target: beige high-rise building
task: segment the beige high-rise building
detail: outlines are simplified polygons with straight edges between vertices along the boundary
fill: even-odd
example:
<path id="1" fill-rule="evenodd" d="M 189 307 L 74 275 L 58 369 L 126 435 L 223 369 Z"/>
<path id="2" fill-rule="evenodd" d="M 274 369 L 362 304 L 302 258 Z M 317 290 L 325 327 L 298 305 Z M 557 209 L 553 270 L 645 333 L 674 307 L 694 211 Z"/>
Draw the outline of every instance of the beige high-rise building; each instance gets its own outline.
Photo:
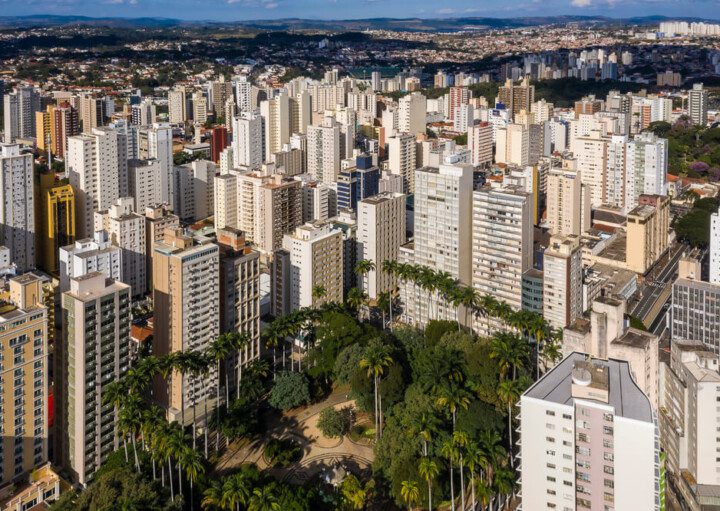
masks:
<path id="1" fill-rule="evenodd" d="M 180 221 L 178 216 L 174 214 L 167 204 L 164 204 L 153 207 L 149 207 L 145 209 L 145 237 L 147 285 L 148 290 L 152 289 L 152 278 L 153 258 L 155 246 L 163 241 L 166 229 L 174 230 L 180 227 Z"/>
<path id="2" fill-rule="evenodd" d="M 667 249 L 669 245 L 670 211 L 669 205 L 670 201 L 669 197 L 656 195 L 640 195 L 639 200 L 639 205 L 627 214 L 627 243 L 626 258 L 627 268 L 640 274 L 644 274 L 660 257 Z"/>
<path id="3" fill-rule="evenodd" d="M 493 163 L 493 127 L 487 122 L 481 122 L 481 123 L 473 125 L 468 128 L 468 148 L 471 153 L 471 161 L 474 166 L 487 166 Z"/>
<path id="4" fill-rule="evenodd" d="M 533 197 L 518 186 L 508 186 L 501 188 L 486 187 L 473 193 L 472 228 L 472 286 L 482 295 L 489 295 L 505 302 L 515 310 L 520 310 L 522 305 L 522 278 L 524 273 L 532 268 L 533 246 Z M 484 332 L 489 324 L 485 321 L 476 321 L 476 329 Z"/>
<path id="5" fill-rule="evenodd" d="M 394 261 L 398 259 L 400 246 L 406 242 L 406 195 L 398 193 L 385 192 L 358 202 L 357 209 L 357 243 L 358 251 L 357 260 L 371 260 L 375 265 L 375 269 L 370 271 L 366 275 L 358 277 L 360 289 L 367 294 L 371 301 L 377 299 L 379 293 L 394 291 L 397 284 L 396 277 L 387 273 L 382 269 L 384 261 Z"/>
<path id="6" fill-rule="evenodd" d="M 720 463 L 717 458 L 720 445 L 716 429 L 720 419 L 720 411 L 717 406 L 720 396 L 719 358 L 701 342 L 678 340 L 673 339 L 669 361 L 661 364 L 662 380 L 664 384 L 660 397 L 659 422 L 661 442 L 667 457 L 667 468 L 673 475 L 683 499 L 688 503 L 690 509 L 701 510 L 698 488 L 687 481 L 692 481 L 701 486 L 700 494 L 716 490 L 720 485 Z"/>
<path id="7" fill-rule="evenodd" d="M 187 111 L 187 99 L 185 87 L 179 87 L 168 92 L 168 102 L 169 122 L 175 124 L 182 124 L 186 122 L 188 118 Z"/>
<path id="8" fill-rule="evenodd" d="M 83 133 L 90 133 L 93 128 L 102 127 L 105 123 L 106 102 L 105 98 L 96 98 L 93 94 L 85 93 L 80 99 L 80 117 Z"/>
<path id="9" fill-rule="evenodd" d="M 519 124 L 508 124 L 507 127 L 496 129 L 496 140 L 495 159 L 496 163 L 503 163 L 521 166 L 525 166 L 530 164 L 530 131 L 526 126 Z"/>
<path id="10" fill-rule="evenodd" d="M 255 251 L 246 241 L 243 233 L 234 228 L 216 229 L 217 240 L 220 250 L 220 327 L 223 332 L 239 332 L 247 335 L 250 342 L 239 354 L 239 358 L 234 354 L 228 361 L 227 370 L 231 384 L 236 383 L 238 365 L 243 366 L 259 357 L 261 352 L 260 337 L 260 263 L 259 252 Z"/>
<path id="11" fill-rule="evenodd" d="M 96 472 L 111 453 L 119 448 L 120 441 L 117 429 L 117 417 L 112 403 L 103 403 L 103 395 L 108 386 L 122 377 L 129 367 L 130 327 L 130 289 L 128 285 L 107 278 L 100 271 L 70 279 L 70 290 L 62 294 L 63 326 L 62 352 L 63 358 L 61 380 L 54 385 L 57 390 L 56 409 L 56 430 L 61 436 L 59 458 L 78 484 L 86 485 L 92 481 Z"/>
<path id="12" fill-rule="evenodd" d="M 283 239 L 283 249 L 289 253 L 290 270 L 284 277 L 285 281 L 282 285 L 287 286 L 289 279 L 290 310 L 296 310 L 302 307 L 317 307 L 325 303 L 334 302 L 339 303 L 343 302 L 343 232 L 328 223 L 307 223 L 295 229 L 294 233 L 285 235 Z M 321 297 L 314 290 L 321 287 L 324 292 Z"/>
<path id="13" fill-rule="evenodd" d="M 574 141 L 573 146 L 574 155 L 577 163 L 577 169 L 580 174 L 582 183 L 589 188 L 591 207 L 594 208 L 601 206 L 605 200 L 607 187 L 606 176 L 607 149 L 608 139 L 602 135 L 599 131 L 592 131 L 586 136 L 577 137 Z"/>
<path id="14" fill-rule="evenodd" d="M 547 176 L 547 215 L 546 220 L 550 233 L 564 236 L 571 235 L 578 236 L 590 228 L 591 220 L 589 189 L 582 184 L 579 173 L 570 166 L 564 164 L 564 168 L 551 168 Z"/>
<path id="15" fill-rule="evenodd" d="M 0 309 L 0 372 L 0 401 L 2 405 L 0 416 L 0 428 L 2 435 L 0 442 L 0 488 L 11 482 L 22 481 L 34 469 L 46 462 L 48 458 L 48 401 L 49 381 L 48 310 L 43 304 L 42 280 L 33 274 L 25 274 L 9 280 L 10 299 Z"/>
<path id="16" fill-rule="evenodd" d="M 543 315 L 550 325 L 556 328 L 564 328 L 581 315 L 583 311 L 582 262 L 579 236 L 551 236 L 549 246 L 544 250 L 543 265 Z"/>
<path id="17" fill-rule="evenodd" d="M 388 138 L 388 171 L 392 174 L 402 176 L 403 182 L 404 192 L 408 194 L 414 193 L 415 188 L 414 177 L 417 166 L 416 161 L 416 140 L 414 135 L 408 134 L 399 134 Z"/>
<path id="18" fill-rule="evenodd" d="M 425 134 L 426 128 L 426 118 L 427 102 L 425 96 L 419 92 L 413 92 L 403 97 L 398 100 L 399 109 L 398 120 L 398 128 L 400 132 L 415 135 L 419 133 Z"/>
<path id="19" fill-rule="evenodd" d="M 265 149 L 264 160 L 268 162 L 270 155 L 282 150 L 283 145 L 289 143 L 291 134 L 290 104 L 288 94 L 285 92 L 274 98 L 261 102 L 260 107 L 260 111 L 265 123 Z"/>
<path id="20" fill-rule="evenodd" d="M 208 238 L 185 236 L 180 229 L 165 231 L 164 242 L 156 244 L 153 259 L 153 284 L 154 322 L 153 353 L 159 356 L 177 352 L 205 350 L 220 333 L 220 318 L 219 247 Z M 217 405 L 215 394 L 219 381 L 214 365 L 206 375 L 198 376 L 174 372 L 164 381 L 156 381 L 154 397 L 167 410 L 168 420 L 189 423 L 194 416 L 203 416 L 206 402 L 208 410 L 214 410 Z"/>
<path id="21" fill-rule="evenodd" d="M 504 104 L 509 113 L 513 116 L 523 110 L 527 111 L 531 111 L 531 107 L 534 102 L 535 93 L 535 89 L 534 85 L 530 85 L 528 78 L 526 76 L 519 85 L 514 84 L 512 80 L 508 79 L 504 86 L 499 86 L 498 97 L 499 101 Z"/>

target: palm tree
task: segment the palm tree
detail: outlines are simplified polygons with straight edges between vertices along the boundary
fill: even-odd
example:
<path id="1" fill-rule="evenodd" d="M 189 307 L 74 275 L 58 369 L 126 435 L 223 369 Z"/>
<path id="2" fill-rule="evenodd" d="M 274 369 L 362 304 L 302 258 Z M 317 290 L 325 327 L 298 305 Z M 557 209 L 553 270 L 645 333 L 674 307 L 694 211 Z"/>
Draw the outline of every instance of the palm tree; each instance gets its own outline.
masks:
<path id="1" fill-rule="evenodd" d="M 239 472 L 229 476 L 224 480 L 222 488 L 223 499 L 226 503 L 229 509 L 234 509 L 238 511 L 241 509 L 241 506 L 247 506 L 249 500 L 251 495 L 251 488 L 249 487 L 247 479 L 244 473 Z"/>
<path id="2" fill-rule="evenodd" d="M 401 495 L 404 501 L 408 506 L 409 511 L 412 511 L 413 506 L 418 503 L 420 496 L 419 488 L 416 481 L 402 481 L 401 486 Z"/>
<path id="3" fill-rule="evenodd" d="M 220 382 L 221 363 L 226 360 L 230 352 L 231 348 L 227 340 L 227 337 L 220 335 L 206 348 L 206 354 L 209 358 L 211 360 L 215 361 L 217 374 L 216 393 L 216 451 L 219 452 L 220 446 Z"/>
<path id="4" fill-rule="evenodd" d="M 361 284 L 359 288 L 366 292 L 369 288 L 369 284 L 365 282 L 365 279 L 371 271 L 375 271 L 376 267 L 375 263 L 371 260 L 366 259 L 362 259 L 357 262 L 354 268 L 355 274 L 361 278 Z"/>
<path id="5" fill-rule="evenodd" d="M 457 456 L 457 449 L 454 442 L 453 442 L 452 438 L 448 438 L 442 445 L 441 450 L 441 454 L 448 459 L 449 469 L 450 482 L 451 498 L 451 510 L 455 511 L 455 495 L 454 488 L 453 467 L 453 463 Z"/>
<path id="6" fill-rule="evenodd" d="M 512 408 L 519 398 L 522 391 L 520 380 L 505 380 L 500 383 L 497 390 L 498 396 L 503 403 L 507 405 L 508 421 L 509 449 L 511 467 L 513 464 L 512 420 Z"/>
<path id="7" fill-rule="evenodd" d="M 441 422 L 433 413 L 423 413 L 419 419 L 418 428 L 419 429 L 418 433 L 423 445 L 423 456 L 428 456 L 428 446 L 433 436 L 437 431 Z"/>
<path id="8" fill-rule="evenodd" d="M 315 305 L 315 302 L 320 300 L 326 296 L 327 296 L 327 291 L 325 287 L 321 285 L 314 285 L 311 291 L 311 296 L 313 300 L 313 304 Z"/>
<path id="9" fill-rule="evenodd" d="M 272 487 L 267 485 L 261 488 L 255 488 L 249 501 L 248 511 L 276 511 L 281 509 L 280 505 L 277 501 L 277 498 Z"/>
<path id="10" fill-rule="evenodd" d="M 232 511 L 232 507 L 229 508 L 223 492 L 223 483 L 215 478 L 211 482 L 209 487 L 205 489 L 201 503 L 201 507 L 204 509 L 213 508 L 217 508 L 223 510 L 228 510 Z"/>
<path id="11" fill-rule="evenodd" d="M 399 277 L 401 273 L 400 271 L 400 265 L 395 261 L 387 260 L 383 262 L 382 267 L 383 271 L 390 275 L 397 277 Z M 393 294 L 396 289 L 396 285 L 393 283 L 393 288 L 388 294 L 388 304 L 390 326 L 390 330 L 392 331 L 393 325 Z"/>
<path id="12" fill-rule="evenodd" d="M 455 431 L 452 436 L 452 440 L 457 448 L 461 487 L 461 509 L 466 510 L 465 499 L 464 469 L 464 452 L 463 452 L 469 441 L 468 435 L 462 431 Z"/>
<path id="13" fill-rule="evenodd" d="M 156 463 L 157 459 L 155 449 L 152 448 L 153 442 L 153 438 L 156 432 L 164 421 L 160 408 L 156 406 L 151 406 L 142 411 L 142 419 L 141 432 L 143 445 L 150 451 L 153 475 L 153 480 L 156 480 Z"/>
<path id="14" fill-rule="evenodd" d="M 376 440 L 381 436 L 382 420 L 382 412 L 380 402 L 379 385 L 380 379 L 386 368 L 393 364 L 393 360 L 387 347 L 383 345 L 379 340 L 369 345 L 359 363 L 359 367 L 367 370 L 367 376 L 373 378 L 374 388 Z"/>
<path id="15" fill-rule="evenodd" d="M 127 390 L 123 381 L 115 381 L 110 383 L 102 388 L 102 404 L 112 404 L 114 409 L 114 414 L 116 418 L 116 424 L 119 419 L 119 410 L 127 397 Z M 125 453 L 125 459 L 126 463 L 129 463 L 129 459 L 127 447 L 127 439 L 123 435 L 123 441 Z M 116 426 L 117 432 L 115 433 L 119 436 L 121 432 Z"/>
<path id="16" fill-rule="evenodd" d="M 377 307 L 381 310 L 382 320 L 382 329 L 384 330 L 386 327 L 386 316 L 385 312 L 386 308 L 390 307 L 391 299 L 391 294 L 388 292 L 379 292 L 377 300 Z M 392 325 L 389 327 L 392 328 Z"/>
<path id="17" fill-rule="evenodd" d="M 558 339 L 557 341 L 558 333 L 556 332 L 552 332 L 551 336 L 544 344 L 540 356 L 542 362 L 544 367 L 545 372 L 550 365 L 555 365 L 562 357 L 562 353 Z"/>
<path id="18" fill-rule="evenodd" d="M 512 368 L 513 379 L 517 379 L 517 368 L 524 366 L 527 359 L 528 348 L 527 343 L 516 335 L 505 332 L 498 332 L 491 338 L 489 357 L 497 361 L 500 372 L 500 376 L 501 380 L 506 379 L 508 373 Z"/>
<path id="19" fill-rule="evenodd" d="M 130 437 L 134 455 L 134 459 L 137 472 L 140 473 L 140 465 L 137 450 L 137 434 L 141 428 L 141 424 L 142 410 L 141 412 L 142 401 L 139 395 L 135 394 L 131 394 L 126 397 L 120 410 L 117 424 L 117 428 L 124 438 Z"/>
<path id="20" fill-rule="evenodd" d="M 354 287 L 349 290 L 348 295 L 346 301 L 348 306 L 351 310 L 356 312 L 358 320 L 360 320 L 360 314 L 361 308 L 367 299 L 367 295 L 359 290 L 358 288 Z"/>
<path id="21" fill-rule="evenodd" d="M 266 329 L 263 334 L 265 347 L 272 348 L 273 354 L 273 380 L 276 376 L 276 365 L 277 367 L 276 352 L 277 348 L 284 339 L 284 333 L 280 331 L 280 327 L 273 325 L 277 320 L 275 322 L 271 323 L 270 327 Z"/>
<path id="22" fill-rule="evenodd" d="M 228 335 L 229 344 L 236 352 L 236 399 L 239 399 L 240 395 L 240 386 L 242 377 L 243 357 L 243 352 L 251 343 L 250 337 L 245 333 L 239 333 L 233 332 Z M 229 400 L 228 405 L 229 407 Z"/>
<path id="23" fill-rule="evenodd" d="M 418 470 L 420 475 L 426 480 L 428 487 L 428 511 L 432 511 L 432 483 L 439 474 L 439 469 L 437 463 L 431 459 L 425 456 L 426 457 L 421 458 Z"/>
<path id="24" fill-rule="evenodd" d="M 476 475 L 477 469 L 483 465 L 485 459 L 484 454 L 477 443 L 469 442 L 465 447 L 465 464 L 470 472 L 471 498 L 472 503 L 471 507 L 472 511 L 476 509 L 477 496 L 476 493 Z"/>
<path id="25" fill-rule="evenodd" d="M 190 508 L 193 509 L 194 503 L 194 483 L 201 474 L 204 474 L 205 468 L 199 453 L 192 448 L 186 446 L 183 450 L 180 459 L 180 463 L 185 471 L 190 483 Z"/>
<path id="26" fill-rule="evenodd" d="M 470 403 L 470 394 L 462 387 L 452 382 L 445 385 L 441 388 L 441 394 L 436 399 L 437 406 L 443 409 L 447 409 L 450 413 L 452 418 L 453 433 L 455 432 L 456 422 L 456 416 L 458 408 L 467 409 Z"/>
<path id="27" fill-rule="evenodd" d="M 468 286 L 457 288 L 457 292 L 452 297 L 451 301 L 458 309 L 458 328 L 460 331 L 459 310 L 459 306 L 463 307 L 465 312 L 464 323 L 466 327 L 469 327 L 468 322 L 468 312 L 471 310 L 477 310 L 480 303 L 478 292 L 473 288 Z"/>

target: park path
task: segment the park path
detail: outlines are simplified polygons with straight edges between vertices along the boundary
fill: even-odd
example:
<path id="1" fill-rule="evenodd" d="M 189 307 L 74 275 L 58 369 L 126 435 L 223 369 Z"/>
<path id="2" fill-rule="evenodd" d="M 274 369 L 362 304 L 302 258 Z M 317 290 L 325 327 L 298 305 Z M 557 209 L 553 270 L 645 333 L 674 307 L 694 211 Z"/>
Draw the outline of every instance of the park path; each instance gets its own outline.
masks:
<path id="1" fill-rule="evenodd" d="M 303 483 L 325 469 L 331 467 L 342 466 L 353 472 L 367 470 L 371 466 L 373 458 L 373 446 L 352 442 L 347 436 L 337 439 L 326 438 L 321 434 L 316 425 L 319 413 L 324 409 L 330 406 L 340 409 L 347 407 L 354 407 L 354 401 L 348 398 L 347 388 L 336 389 L 323 401 L 309 406 L 288 411 L 268 425 L 267 431 L 263 438 L 255 440 L 244 439 L 230 444 L 220 458 L 215 468 L 219 472 L 231 471 L 244 463 L 254 463 L 262 470 L 268 469 L 277 479 L 298 483 Z M 273 468 L 268 466 L 262 454 L 264 445 L 271 438 L 292 438 L 299 442 L 304 450 L 303 458 L 297 463 L 285 468 Z"/>

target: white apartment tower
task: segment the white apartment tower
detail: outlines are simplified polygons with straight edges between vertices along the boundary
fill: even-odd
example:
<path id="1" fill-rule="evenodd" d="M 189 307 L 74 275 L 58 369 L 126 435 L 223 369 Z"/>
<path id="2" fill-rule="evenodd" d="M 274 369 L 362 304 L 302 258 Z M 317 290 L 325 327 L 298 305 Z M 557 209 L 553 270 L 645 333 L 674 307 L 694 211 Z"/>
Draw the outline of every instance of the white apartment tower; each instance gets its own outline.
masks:
<path id="1" fill-rule="evenodd" d="M 258 168 L 262 164 L 265 153 L 264 142 L 265 140 L 264 119 L 259 113 L 259 111 L 241 111 L 241 114 L 233 119 L 233 140 L 232 144 L 233 152 L 233 164 L 235 168 L 246 167 L 252 169 Z"/>
<path id="2" fill-rule="evenodd" d="M 468 148 L 471 153 L 471 161 L 474 166 L 488 166 L 492 164 L 493 156 L 493 130 L 491 125 L 487 121 L 472 125 L 468 129 Z"/>
<path id="3" fill-rule="evenodd" d="M 522 275 L 532 267 L 533 237 L 533 205 L 532 196 L 519 187 L 511 185 L 501 188 L 486 187 L 473 193 L 472 228 L 472 286 L 482 295 L 489 295 L 505 302 L 515 310 L 520 310 L 522 302 Z M 479 322 L 476 328 L 484 328 L 486 322 Z"/>
<path id="4" fill-rule="evenodd" d="M 462 284 L 469 285 L 471 281 L 472 201 L 473 170 L 471 165 L 443 164 L 439 168 L 425 167 L 415 170 L 415 187 L 414 242 L 401 247 L 400 261 L 427 267 L 433 270 L 447 273 Z M 456 308 L 446 303 L 438 296 L 429 297 L 428 293 L 409 283 L 400 281 L 400 292 L 405 308 L 403 315 L 406 323 L 424 325 L 431 319 L 456 319 Z"/>
<path id="5" fill-rule="evenodd" d="M 102 272 L 107 278 L 122 281 L 122 252 L 120 248 L 111 244 L 108 233 L 104 231 L 94 232 L 94 237 L 76 240 L 74 244 L 63 247 L 59 249 L 60 275 L 60 291 L 64 292 L 70 290 L 70 280 L 94 272 Z"/>
<path id="6" fill-rule="evenodd" d="M 656 422 L 650 401 L 633 380 L 628 363 L 620 360 L 598 360 L 573 352 L 525 392 L 520 398 L 520 452 L 521 510 L 528 511 L 541 509 L 658 511 L 659 507 L 659 442 Z"/>
<path id="7" fill-rule="evenodd" d="M 694 124 L 704 126 L 707 124 L 708 104 L 708 92 L 704 88 L 702 83 L 696 83 L 691 90 L 688 91 L 688 115 Z"/>
<path id="8" fill-rule="evenodd" d="M 388 138 L 388 171 L 392 174 L 402 176 L 403 180 L 404 190 L 405 194 L 412 194 L 415 190 L 414 176 L 417 167 L 416 162 L 417 157 L 416 152 L 416 140 L 414 135 L 408 134 L 399 134 Z"/>
<path id="9" fill-rule="evenodd" d="M 111 128 L 93 128 L 92 132 L 68 138 L 68 154 L 66 160 L 66 172 L 75 193 L 77 212 L 77 228 L 78 238 L 91 237 L 93 232 L 94 212 L 107 210 L 120 196 L 120 160 L 126 160 L 127 156 L 122 149 L 125 145 L 121 139 L 126 136 Z"/>
<path id="10" fill-rule="evenodd" d="M 307 131 L 307 169 L 308 173 L 319 181 L 329 184 L 331 184 L 337 180 L 340 169 L 341 154 L 340 153 L 340 127 L 332 117 L 325 117 L 321 126 L 308 126 Z"/>
<path id="11" fill-rule="evenodd" d="M 120 248 L 122 252 L 122 270 L 123 282 L 130 285 L 132 296 L 144 296 L 147 291 L 146 245 L 145 216 L 135 212 L 133 197 L 120 198 L 109 210 L 106 216 L 107 231 L 113 244 Z"/>
<path id="12" fill-rule="evenodd" d="M 426 128 L 426 119 L 427 101 L 424 95 L 419 92 L 413 92 L 399 99 L 398 104 L 398 131 L 404 133 L 408 133 L 415 136 L 419 133 L 425 134 Z"/>
<path id="13" fill-rule="evenodd" d="M 375 264 L 375 268 L 360 278 L 359 288 L 368 295 L 371 300 L 377 299 L 379 293 L 393 291 L 397 283 L 395 277 L 383 271 L 382 266 L 385 261 L 394 261 L 398 259 L 400 246 L 406 242 L 406 195 L 398 193 L 385 192 L 363 200 L 358 203 L 357 210 L 357 243 L 358 251 L 357 260 L 370 260 Z"/>
<path id="14" fill-rule="evenodd" d="M 547 176 L 547 211 L 546 222 L 551 234 L 566 235 L 579 235 L 590 228 L 591 213 L 590 209 L 589 190 L 582 183 L 578 172 L 569 168 L 551 168 Z"/>
<path id="15" fill-rule="evenodd" d="M 666 178 L 668 162 L 668 144 L 667 139 L 661 138 L 650 132 L 645 132 L 637 135 L 627 145 L 626 170 L 625 206 L 629 211 L 638 205 L 638 197 L 643 194 L 648 195 L 666 195 Z"/>
<path id="16" fill-rule="evenodd" d="M 21 154 L 19 145 L 3 144 L 0 148 L 0 198 L 3 202 L 0 206 L 0 244 L 10 249 L 11 262 L 16 263 L 18 271 L 23 272 L 35 267 L 36 256 L 35 251 L 35 236 L 36 232 L 35 211 L 35 200 L 34 161 L 31 153 Z"/>

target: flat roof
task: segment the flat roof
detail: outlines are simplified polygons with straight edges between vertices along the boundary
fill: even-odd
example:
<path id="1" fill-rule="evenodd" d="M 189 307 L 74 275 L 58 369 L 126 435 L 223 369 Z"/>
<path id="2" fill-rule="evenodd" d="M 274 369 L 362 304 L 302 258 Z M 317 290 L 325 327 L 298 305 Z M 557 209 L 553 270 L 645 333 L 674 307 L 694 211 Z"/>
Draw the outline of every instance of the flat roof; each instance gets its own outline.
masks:
<path id="1" fill-rule="evenodd" d="M 631 376 L 628 362 L 612 359 L 608 360 L 592 359 L 593 363 L 607 367 L 608 387 L 609 398 L 607 405 L 612 406 L 615 410 L 615 415 L 645 422 L 652 422 L 653 418 L 650 402 L 646 395 L 639 388 Z M 572 394 L 572 375 L 576 362 L 584 362 L 588 360 L 588 355 L 574 351 L 525 392 L 523 396 L 570 406 L 574 401 Z M 583 400 L 590 401 L 595 400 L 583 398 Z M 595 401 L 601 404 L 607 404 L 599 401 Z"/>

